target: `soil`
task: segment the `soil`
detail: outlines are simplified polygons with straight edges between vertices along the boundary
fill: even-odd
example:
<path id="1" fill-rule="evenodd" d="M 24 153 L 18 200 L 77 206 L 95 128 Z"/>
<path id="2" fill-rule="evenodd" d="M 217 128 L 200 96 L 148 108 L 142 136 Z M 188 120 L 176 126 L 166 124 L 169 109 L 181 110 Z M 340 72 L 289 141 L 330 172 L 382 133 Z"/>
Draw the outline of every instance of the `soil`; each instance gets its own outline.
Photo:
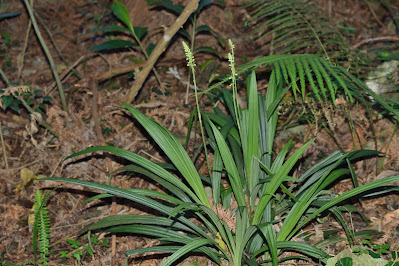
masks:
<path id="1" fill-rule="evenodd" d="M 53 0 L 36 0 L 33 6 L 41 31 L 62 81 L 67 103 L 67 113 L 63 109 L 55 80 L 43 48 L 31 24 L 24 1 L 8 1 L 0 2 L 0 13 L 21 12 L 18 16 L 0 20 L 0 66 L 8 80 L 18 85 L 28 84 L 32 90 L 41 90 L 32 103 L 35 108 L 43 101 L 42 116 L 59 136 L 55 137 L 39 123 L 20 103 L 20 111 L 0 109 L 2 144 L 0 166 L 0 263 L 31 264 L 34 260 L 32 242 L 32 223 L 30 219 L 37 189 L 48 193 L 58 185 L 62 185 L 52 192 L 47 204 L 51 226 L 50 265 L 111 265 L 112 252 L 115 251 L 113 265 L 124 265 L 125 251 L 157 244 L 150 239 L 131 235 L 117 236 L 114 248 L 111 234 L 100 233 L 97 238 L 105 244 L 93 245 L 94 254 L 78 258 L 72 254 L 88 244 L 87 235 L 77 239 L 77 233 L 87 225 L 112 214 L 140 214 L 149 211 L 122 199 L 82 202 L 97 193 L 91 190 L 77 186 L 46 181 L 34 182 L 37 177 L 64 177 L 106 183 L 110 172 L 125 164 L 116 157 L 100 154 L 78 160 L 65 158 L 75 152 L 95 145 L 113 145 L 139 154 L 156 162 L 165 162 L 165 156 L 135 120 L 118 109 L 134 80 L 132 72 L 103 80 L 93 85 L 92 80 L 106 73 L 134 65 L 142 66 L 146 59 L 138 49 L 122 49 L 104 52 L 90 51 L 92 47 L 113 37 L 128 40 L 127 36 L 106 36 L 95 29 L 120 22 L 111 13 L 111 1 Z M 399 137 L 396 126 L 390 119 L 380 116 L 371 117 L 361 105 L 338 105 L 334 110 L 320 115 L 319 120 L 330 119 L 327 127 L 317 120 L 304 122 L 301 126 L 290 129 L 282 126 L 276 139 L 276 151 L 280 150 L 289 139 L 293 137 L 297 147 L 317 136 L 316 142 L 307 151 L 299 169 L 305 169 L 319 161 L 321 156 L 340 148 L 346 151 L 363 148 L 376 149 L 384 153 L 379 157 L 353 164 L 361 185 L 385 176 L 399 175 Z M 181 42 L 185 39 L 179 35 L 173 38 L 168 48 L 155 65 L 162 87 L 153 73 L 149 75 L 133 103 L 141 111 L 166 127 L 184 143 L 191 111 L 195 107 L 194 90 L 186 90 L 188 70 Z M 327 1 L 317 0 L 318 4 L 329 14 L 332 20 L 350 25 L 354 30 L 347 38 L 352 47 L 362 41 L 383 36 L 398 38 L 391 13 L 376 1 L 334 0 Z M 235 44 L 236 65 L 270 54 L 270 49 L 265 43 L 254 41 L 244 23 L 249 14 L 241 0 L 225 0 L 225 8 L 213 4 L 198 15 L 197 25 L 207 25 L 224 40 L 231 39 Z M 383 232 L 379 243 L 387 243 L 399 250 L 396 228 L 399 215 L 398 195 L 392 194 L 355 203 L 372 223 L 366 224 L 356 215 L 346 217 L 356 230 L 371 229 Z M 149 7 L 145 0 L 124 0 L 135 27 L 147 27 L 148 32 L 143 42 L 144 46 L 157 43 L 164 30 L 176 20 L 176 15 L 161 8 Z M 229 72 L 226 56 L 229 46 L 222 47 L 213 35 L 202 33 L 195 37 L 195 47 L 207 46 L 219 51 L 219 56 L 209 53 L 196 53 L 199 88 L 206 88 L 212 72 L 225 75 Z M 124 188 L 145 188 L 161 191 L 158 185 L 140 176 L 117 175 L 111 179 L 112 185 Z M 340 226 L 327 217 L 324 224 L 311 224 L 306 230 L 314 233 L 309 243 L 317 242 L 318 231 Z M 129 260 L 130 265 L 159 265 L 163 256 L 154 255 L 145 258 Z M 193 156 L 201 140 L 198 132 L 191 132 L 188 150 Z M 352 180 L 346 179 L 334 185 L 334 191 L 343 192 L 353 188 Z M 201 257 L 187 257 L 181 264 L 206 265 L 208 259 Z M 386 43 L 369 41 L 362 45 L 360 49 L 384 49 Z M 209 113 L 215 104 L 222 105 L 205 96 L 200 104 Z M 328 253 L 333 255 L 348 247 L 345 241 L 329 248 Z M 195 163 L 201 173 L 207 173 L 202 154 Z M 259 78 L 259 93 L 265 93 L 267 82 Z M 399 1 L 389 1 L 394 13 L 399 14 Z M 214 60 L 215 67 L 207 72 L 199 69 Z M 82 247 L 69 245 L 67 239 L 81 241 Z M 0 90 L 9 86 L 0 78 Z M 170 73 L 174 70 L 181 76 L 180 80 Z M 350 108 L 352 119 L 344 116 Z M 45 101 L 45 96 L 51 96 L 51 101 Z M 184 5 L 186 1 L 172 1 Z M 62 258 L 63 251 L 70 258 Z M 380 63 L 374 57 L 373 65 Z M 298 115 L 304 111 L 299 107 Z M 239 92 L 244 95 L 242 87 Z"/>

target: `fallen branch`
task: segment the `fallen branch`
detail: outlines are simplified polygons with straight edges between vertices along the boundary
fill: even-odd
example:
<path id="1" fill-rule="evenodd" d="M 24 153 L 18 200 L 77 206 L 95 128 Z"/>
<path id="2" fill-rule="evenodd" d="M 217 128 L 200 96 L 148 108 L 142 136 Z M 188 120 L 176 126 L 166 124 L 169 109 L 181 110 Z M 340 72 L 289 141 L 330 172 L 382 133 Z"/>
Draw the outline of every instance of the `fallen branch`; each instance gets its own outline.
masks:
<path id="1" fill-rule="evenodd" d="M 379 37 L 366 39 L 361 41 L 354 45 L 353 46 L 355 49 L 358 48 L 363 45 L 368 43 L 375 42 L 388 41 L 392 42 L 399 41 L 399 37 L 395 36 L 382 36 L 384 37 Z"/>
<path id="2" fill-rule="evenodd" d="M 133 101 L 139 91 L 158 58 L 161 56 L 166 49 L 170 41 L 177 32 L 185 23 L 192 13 L 196 10 L 198 6 L 199 0 L 190 0 L 186 6 L 183 11 L 173 24 L 166 30 L 162 38 L 158 42 L 156 46 L 146 62 L 142 70 L 138 72 L 136 78 L 126 97 L 127 98 L 126 102 L 129 104 Z"/>

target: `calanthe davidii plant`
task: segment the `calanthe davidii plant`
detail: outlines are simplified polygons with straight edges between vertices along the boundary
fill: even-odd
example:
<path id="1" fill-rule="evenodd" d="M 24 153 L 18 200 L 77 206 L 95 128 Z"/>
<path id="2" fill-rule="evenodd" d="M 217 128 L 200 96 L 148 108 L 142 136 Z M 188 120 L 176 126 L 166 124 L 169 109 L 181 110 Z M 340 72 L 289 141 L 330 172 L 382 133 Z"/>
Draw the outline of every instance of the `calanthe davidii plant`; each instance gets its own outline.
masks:
<path id="1" fill-rule="evenodd" d="M 178 140 L 164 127 L 129 105 L 123 103 L 125 109 L 132 114 L 163 151 L 173 166 L 166 168 L 130 151 L 111 146 L 92 147 L 73 154 L 70 158 L 98 151 L 110 152 L 133 163 L 122 167 L 119 171 L 137 173 L 147 176 L 162 187 L 166 193 L 141 188 L 125 189 L 76 179 L 60 178 L 50 180 L 70 183 L 104 191 L 93 199 L 115 196 L 124 198 L 153 209 L 155 215 L 111 215 L 89 226 L 83 230 L 102 230 L 115 233 L 131 233 L 156 239 L 160 245 L 127 251 L 127 256 L 152 252 L 159 252 L 169 256 L 162 265 L 170 265 L 189 253 L 202 254 L 218 264 L 243 265 L 253 265 L 268 263 L 276 265 L 287 259 L 302 259 L 325 263 L 329 255 L 319 248 L 295 240 L 303 227 L 316 218 L 331 211 L 347 229 L 345 222 L 341 217 L 343 210 L 340 204 L 347 199 L 361 194 L 366 197 L 369 191 L 399 180 L 398 176 L 384 178 L 355 188 L 340 195 L 329 190 L 329 186 L 338 179 L 352 174 L 350 161 L 377 154 L 372 151 L 358 151 L 345 154 L 340 151 L 334 152 L 297 178 L 291 175 L 300 158 L 313 141 L 305 143 L 288 157 L 288 153 L 295 143 L 291 139 L 277 155 L 273 150 L 278 115 L 276 110 L 284 94 L 284 76 L 276 69 L 272 71 L 266 95 L 258 95 L 255 71 L 249 74 L 247 84 L 247 96 L 248 108 L 242 109 L 237 100 L 236 76 L 234 62 L 234 50 L 229 55 L 232 72 L 230 79 L 233 93 L 223 88 L 223 100 L 230 114 L 225 114 L 216 108 L 214 114 L 205 114 L 200 110 L 196 91 L 197 109 L 202 135 L 206 155 L 212 151 L 213 158 L 209 176 L 200 176 L 192 161 Z M 194 59 L 189 48 L 184 44 L 189 66 L 195 78 Z M 285 257 L 285 252 L 297 252 L 301 257 Z M 353 232 L 347 232 L 348 240 Z"/>

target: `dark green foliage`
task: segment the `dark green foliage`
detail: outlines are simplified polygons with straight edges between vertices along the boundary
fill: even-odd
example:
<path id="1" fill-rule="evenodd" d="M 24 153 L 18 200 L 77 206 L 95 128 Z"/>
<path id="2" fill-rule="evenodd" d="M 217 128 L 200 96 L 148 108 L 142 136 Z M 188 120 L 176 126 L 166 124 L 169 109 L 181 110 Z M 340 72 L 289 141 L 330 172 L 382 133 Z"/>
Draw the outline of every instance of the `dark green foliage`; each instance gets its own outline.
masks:
<path id="1" fill-rule="evenodd" d="M 367 59 L 358 50 L 352 49 L 350 44 L 341 33 L 340 29 L 318 5 L 315 1 L 281 0 L 272 1 L 268 0 L 250 0 L 246 7 L 250 10 L 251 18 L 246 21 L 247 25 L 252 24 L 254 28 L 252 34 L 258 41 L 268 37 L 267 43 L 270 47 L 272 53 L 286 54 L 295 53 L 307 53 L 320 54 L 330 61 L 340 65 L 344 66 L 352 72 L 359 73 L 360 67 L 366 65 Z"/>

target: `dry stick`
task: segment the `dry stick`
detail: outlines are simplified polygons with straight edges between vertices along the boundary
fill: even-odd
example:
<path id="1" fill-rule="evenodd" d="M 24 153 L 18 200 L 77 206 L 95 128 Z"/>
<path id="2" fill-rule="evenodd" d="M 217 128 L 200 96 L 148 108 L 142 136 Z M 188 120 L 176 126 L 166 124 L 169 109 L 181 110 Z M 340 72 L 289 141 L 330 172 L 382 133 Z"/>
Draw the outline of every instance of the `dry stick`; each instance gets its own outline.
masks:
<path id="1" fill-rule="evenodd" d="M 386 29 L 387 27 L 383 24 L 374 11 L 369 1 L 366 1 L 370 11 L 372 15 L 377 22 L 379 24 L 384 28 Z"/>
<path id="2" fill-rule="evenodd" d="M 2 79 L 3 79 L 7 86 L 9 86 L 9 81 L 6 75 L 0 67 L 0 75 Z"/>
<path id="3" fill-rule="evenodd" d="M 94 57 L 98 55 L 97 53 L 93 53 L 93 54 L 84 55 L 82 56 L 77 60 L 62 73 L 61 72 L 60 79 L 63 80 L 64 80 L 69 73 L 70 72 L 81 63 L 86 60 L 92 57 Z M 50 87 L 52 91 L 55 88 L 56 84 L 54 81 Z"/>
<path id="4" fill-rule="evenodd" d="M 47 46 L 42 36 L 38 25 L 35 17 L 33 13 L 33 8 L 30 3 L 29 0 L 24 0 L 24 2 L 27 8 L 29 15 L 31 21 L 34 28 L 36 34 L 48 60 L 54 77 L 57 83 L 57 85 L 59 92 L 62 105 L 63 111 L 68 112 L 64 93 L 61 81 L 58 74 L 55 63 Z"/>
<path id="5" fill-rule="evenodd" d="M 383 36 L 381 37 L 371 38 L 363 40 L 354 45 L 353 44 L 353 48 L 358 48 L 363 45 L 372 42 L 389 41 L 393 42 L 398 41 L 399 41 L 399 37 L 395 36 Z"/>
<path id="6" fill-rule="evenodd" d="M 47 34 L 57 53 L 62 60 L 67 66 L 68 64 L 68 63 L 64 56 L 62 54 L 53 37 L 51 32 L 45 24 L 43 20 L 35 10 L 33 10 L 34 12 L 34 14 L 38 19 L 42 26 L 45 30 Z"/>
<path id="7" fill-rule="evenodd" d="M 89 86 L 93 94 L 92 103 L 92 117 L 94 121 L 95 128 L 95 132 L 100 145 L 105 146 L 106 144 L 104 137 L 101 130 L 100 123 L 100 119 L 98 109 L 98 97 L 99 99 L 98 85 L 96 80 L 90 77 L 89 82 Z M 111 265 L 116 265 L 116 234 L 112 234 L 111 247 Z M 109 157 L 106 157 L 105 160 L 106 160 L 107 170 L 108 174 L 113 172 L 112 163 Z M 111 211 L 112 209 L 112 215 L 116 215 L 117 213 L 116 199 L 114 196 L 112 199 Z"/>
<path id="8" fill-rule="evenodd" d="M 112 69 L 94 78 L 99 81 L 104 81 L 113 77 L 116 76 L 124 74 L 128 72 L 130 72 L 144 66 L 144 63 L 138 63 L 140 64 L 136 64 L 123 67 L 115 69 Z"/>
<path id="9" fill-rule="evenodd" d="M 196 10 L 198 6 L 199 0 L 190 0 L 189 2 L 180 15 L 176 20 L 173 25 L 166 30 L 162 38 L 158 42 L 156 46 L 148 59 L 145 64 L 142 70 L 138 73 L 136 78 L 134 82 L 127 95 L 127 103 L 130 104 L 134 99 L 141 88 L 148 75 L 159 57 L 166 49 L 169 43 L 172 38 L 177 32 L 185 23 L 192 13 Z"/>
<path id="10" fill-rule="evenodd" d="M 2 147 L 3 155 L 5 162 L 6 170 L 9 170 L 8 160 L 7 158 L 7 154 L 5 146 L 2 132 L 2 128 L 1 121 L 0 122 L 0 138 Z"/>
<path id="11" fill-rule="evenodd" d="M 27 30 L 24 42 L 24 46 L 23 49 L 17 58 L 17 63 L 18 67 L 17 80 L 18 84 L 19 84 L 21 80 L 22 72 L 24 65 L 24 60 L 27 48 L 32 25 L 32 23 L 33 22 L 29 21 Z"/>

